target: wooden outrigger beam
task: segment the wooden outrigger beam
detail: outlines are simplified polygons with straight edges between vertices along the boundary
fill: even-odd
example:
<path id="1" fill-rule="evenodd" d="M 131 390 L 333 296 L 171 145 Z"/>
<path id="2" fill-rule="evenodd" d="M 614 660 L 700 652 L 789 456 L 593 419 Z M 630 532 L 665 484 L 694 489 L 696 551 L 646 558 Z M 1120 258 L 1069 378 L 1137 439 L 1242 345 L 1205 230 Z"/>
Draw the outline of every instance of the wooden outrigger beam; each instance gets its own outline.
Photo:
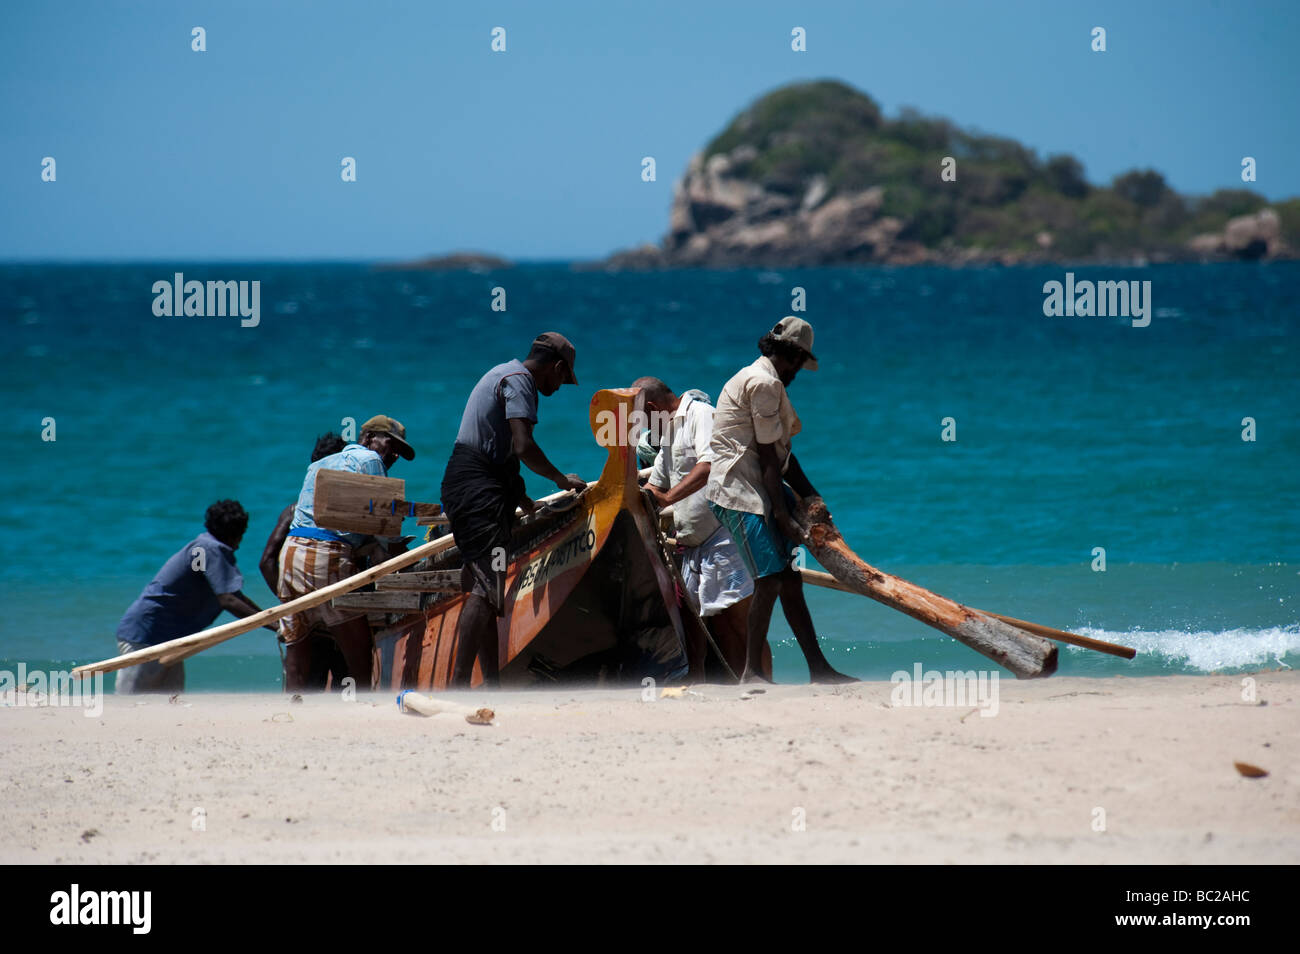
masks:
<path id="1" fill-rule="evenodd" d="M 988 611 L 980 610 L 989 616 L 1036 635 L 1100 652 L 1128 659 L 1134 658 L 1137 652 L 1134 648 L 1078 635 L 1074 633 Z M 842 583 L 830 574 L 805 568 L 800 570 L 801 576 L 805 583 L 816 586 L 859 595 L 863 595 L 856 590 Z"/>
<path id="2" fill-rule="evenodd" d="M 967 607 L 869 565 L 850 549 L 833 523 L 822 498 L 809 498 L 801 503 L 795 518 L 807 530 L 811 554 L 847 589 L 860 593 L 942 631 L 1009 670 L 1019 678 L 1037 678 L 1051 675 L 1057 668 L 1057 647 L 1046 639 L 1029 633 L 987 613 Z"/>

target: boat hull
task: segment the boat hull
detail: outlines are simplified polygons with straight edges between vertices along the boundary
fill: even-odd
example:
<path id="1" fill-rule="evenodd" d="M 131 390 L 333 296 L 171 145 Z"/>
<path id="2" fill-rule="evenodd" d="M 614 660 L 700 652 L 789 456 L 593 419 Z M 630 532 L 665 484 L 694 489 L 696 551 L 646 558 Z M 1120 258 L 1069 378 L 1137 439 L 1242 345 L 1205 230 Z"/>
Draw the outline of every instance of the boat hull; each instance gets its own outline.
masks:
<path id="1" fill-rule="evenodd" d="M 579 681 L 607 684 L 637 684 L 647 677 L 665 683 L 690 675 L 692 657 L 702 658 L 695 627 L 686 625 L 673 583 L 674 573 L 663 547 L 652 510 L 637 483 L 634 435 L 629 443 L 626 429 L 611 441 L 611 421 L 624 423 L 643 407 L 641 391 L 601 390 L 592 399 L 590 413 L 593 433 L 608 452 L 600 480 L 586 492 L 569 514 L 552 515 L 553 525 L 512 555 L 507 569 L 505 607 L 497 629 L 501 686 L 521 687 L 552 682 Z M 459 594 L 435 602 L 422 613 L 376 637 L 378 684 L 393 689 L 440 690 L 449 686 L 458 640 L 458 623 L 467 597 Z M 476 663 L 470 685 L 481 683 L 481 673 Z M 458 557 L 450 551 L 446 560 L 452 564 Z"/>

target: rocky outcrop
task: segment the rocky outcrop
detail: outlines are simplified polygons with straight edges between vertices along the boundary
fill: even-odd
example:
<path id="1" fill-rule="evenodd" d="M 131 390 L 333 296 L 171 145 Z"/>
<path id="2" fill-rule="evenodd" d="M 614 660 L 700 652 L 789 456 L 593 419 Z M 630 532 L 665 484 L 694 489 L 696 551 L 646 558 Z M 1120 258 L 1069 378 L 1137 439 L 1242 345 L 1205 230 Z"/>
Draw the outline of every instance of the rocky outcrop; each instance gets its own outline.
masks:
<path id="1" fill-rule="evenodd" d="M 1266 208 L 1254 214 L 1239 216 L 1229 220 L 1222 233 L 1209 233 L 1196 236 L 1188 242 L 1189 251 L 1204 259 L 1227 258 L 1251 260 L 1282 257 L 1287 251 L 1281 232 L 1281 221 L 1276 211 Z"/>
<path id="2" fill-rule="evenodd" d="M 868 263 L 917 264 L 1145 263 L 1195 260 L 1294 258 L 1300 250 L 1300 198 L 1269 204 L 1262 196 L 1244 189 L 1221 189 L 1206 197 L 1180 196 L 1155 169 L 1133 170 L 1115 177 L 1109 187 L 1088 184 L 1079 161 L 1061 154 L 1041 161 L 1033 150 L 1010 139 L 961 129 L 949 121 L 902 109 L 897 119 L 885 119 L 871 97 L 836 80 L 792 84 L 769 92 L 741 111 L 693 158 L 673 190 L 667 233 L 660 243 L 623 251 L 589 268 L 629 268 L 761 266 L 780 267 Z"/>
<path id="3" fill-rule="evenodd" d="M 606 264 L 612 267 L 727 266 L 766 264 L 787 266 L 867 262 L 912 263 L 928 260 L 928 251 L 918 243 L 899 238 L 905 223 L 881 213 L 885 193 L 879 186 L 830 197 L 831 191 L 824 177 L 813 177 L 801 190 L 793 192 L 763 186 L 736 174 L 753 159 L 753 146 L 743 145 L 729 154 L 715 154 L 706 161 L 700 153 L 693 157 L 683 178 L 675 186 L 668 233 L 661 247 L 647 246 L 614 256 Z"/>
<path id="4" fill-rule="evenodd" d="M 901 265 L 934 263 L 947 265 L 1024 264 L 1051 260 L 1052 235 L 1039 232 L 1035 252 L 948 246 L 937 250 L 905 237 L 906 222 L 883 213 L 885 189 L 880 186 L 834 194 L 824 176 L 815 176 L 794 192 L 763 186 L 739 174 L 754 159 L 754 147 L 744 144 L 728 154 L 694 155 L 683 177 L 675 185 L 667 235 L 660 245 L 647 244 L 615 253 L 595 267 L 611 270 L 648 270 L 676 267 L 786 267 L 871 263 Z"/>
<path id="5" fill-rule="evenodd" d="M 391 271 L 468 271 L 480 273 L 513 267 L 512 263 L 504 258 L 484 253 L 472 252 L 458 252 L 450 254 L 430 257 L 414 261 L 377 265 L 378 270 Z"/>
<path id="6" fill-rule="evenodd" d="M 1037 232 L 1034 249 L 1026 251 L 947 245 L 933 249 L 905 237 L 906 222 L 883 213 L 885 190 L 880 186 L 834 194 L 823 176 L 816 176 L 795 192 L 763 186 L 738 174 L 753 160 L 753 146 L 743 145 L 729 154 L 695 155 L 675 187 L 667 234 L 660 245 L 647 244 L 613 254 L 598 267 L 615 270 L 644 270 L 675 267 L 779 267 L 871 263 L 906 265 L 930 263 L 948 265 L 1044 263 L 1057 260 L 1052 232 Z M 1149 260 L 1172 261 L 1183 257 L 1204 260 L 1291 258 L 1292 251 L 1283 240 L 1280 218 L 1275 210 L 1267 208 L 1229 220 L 1222 232 L 1198 235 L 1186 243 L 1186 255 L 1161 253 Z M 1146 262 L 1148 256 L 1109 253 L 1102 258 Z"/>

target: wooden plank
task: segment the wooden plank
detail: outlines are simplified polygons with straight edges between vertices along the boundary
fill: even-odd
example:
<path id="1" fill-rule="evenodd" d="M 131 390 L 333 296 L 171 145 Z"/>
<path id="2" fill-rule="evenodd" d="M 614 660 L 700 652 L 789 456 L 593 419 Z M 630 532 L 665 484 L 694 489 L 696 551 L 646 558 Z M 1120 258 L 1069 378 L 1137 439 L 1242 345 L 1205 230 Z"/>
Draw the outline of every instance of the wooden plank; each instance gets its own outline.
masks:
<path id="1" fill-rule="evenodd" d="M 367 592 L 343 594 L 333 599 L 330 605 L 342 609 L 358 609 L 379 612 L 406 612 L 421 609 L 423 605 L 423 594 L 419 592 L 404 591 Z"/>
<path id="2" fill-rule="evenodd" d="M 460 569 L 454 570 L 420 571 L 392 574 L 376 582 L 377 590 L 413 590 L 423 592 L 459 592 L 462 586 Z"/>
<path id="3" fill-rule="evenodd" d="M 1054 644 L 982 612 L 962 605 L 869 565 L 850 549 L 833 523 L 822 498 L 809 498 L 800 505 L 796 520 L 807 530 L 809 550 L 849 590 L 865 595 L 944 632 L 1011 671 L 1019 678 L 1047 677 L 1056 671 L 1058 650 Z"/>
<path id="4" fill-rule="evenodd" d="M 332 470 L 319 470 L 316 476 L 313 516 L 317 525 L 326 529 L 384 536 L 400 536 L 405 512 L 399 507 L 396 514 L 391 513 L 394 503 L 405 499 L 404 480 Z"/>

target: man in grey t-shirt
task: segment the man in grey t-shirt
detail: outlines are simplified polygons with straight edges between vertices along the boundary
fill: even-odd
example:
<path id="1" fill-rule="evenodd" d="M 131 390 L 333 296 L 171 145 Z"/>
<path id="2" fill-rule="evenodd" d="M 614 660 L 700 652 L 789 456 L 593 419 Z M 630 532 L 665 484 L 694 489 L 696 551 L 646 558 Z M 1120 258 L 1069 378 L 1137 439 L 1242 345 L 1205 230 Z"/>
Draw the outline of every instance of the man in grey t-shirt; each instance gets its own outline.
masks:
<path id="1" fill-rule="evenodd" d="M 505 614 L 504 588 L 511 531 L 517 505 L 530 512 L 534 503 L 526 496 L 519 463 L 556 484 L 562 490 L 584 490 L 587 484 L 573 474 L 565 474 L 552 464 L 532 437 L 537 418 L 538 392 L 549 397 L 564 383 L 577 384 L 574 372 L 575 350 L 566 337 L 550 331 L 536 338 L 527 357 L 495 366 L 478 381 L 470 395 L 441 487 L 441 500 L 464 563 L 461 585 L 467 596 L 457 624 L 458 642 L 451 683 L 453 687 L 469 687 L 475 658 L 479 660 L 484 685 L 496 685 L 499 668 L 499 651 L 495 619 Z"/>
<path id="2" fill-rule="evenodd" d="M 514 359 L 493 368 L 483 376 L 472 390 L 466 405 L 455 443 L 476 448 L 496 464 L 504 464 L 513 451 L 510 420 L 521 420 L 533 425 L 537 423 L 538 392 L 537 383 L 523 361 Z"/>

